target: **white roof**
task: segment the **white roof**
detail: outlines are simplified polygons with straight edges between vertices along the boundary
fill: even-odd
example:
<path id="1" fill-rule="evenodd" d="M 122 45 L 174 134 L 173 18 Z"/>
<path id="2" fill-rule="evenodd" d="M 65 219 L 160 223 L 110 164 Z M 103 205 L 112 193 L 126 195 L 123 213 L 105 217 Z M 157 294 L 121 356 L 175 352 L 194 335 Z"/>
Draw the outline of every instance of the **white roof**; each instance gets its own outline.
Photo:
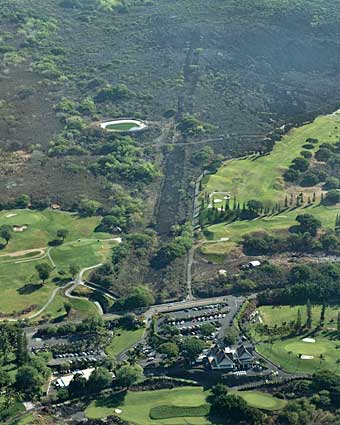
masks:
<path id="1" fill-rule="evenodd" d="M 261 262 L 257 260 L 253 260 L 252 262 L 251 260 L 249 264 L 255 267 L 258 266 L 262 265 L 261 264 Z"/>
<path id="2" fill-rule="evenodd" d="M 79 370 L 74 372 L 74 373 L 62 376 L 63 377 L 58 378 L 56 382 L 57 384 L 58 385 L 63 388 L 67 387 L 71 384 L 70 383 L 75 375 L 78 374 L 82 376 L 87 380 L 88 380 L 95 368 L 87 368 L 89 369 Z"/>

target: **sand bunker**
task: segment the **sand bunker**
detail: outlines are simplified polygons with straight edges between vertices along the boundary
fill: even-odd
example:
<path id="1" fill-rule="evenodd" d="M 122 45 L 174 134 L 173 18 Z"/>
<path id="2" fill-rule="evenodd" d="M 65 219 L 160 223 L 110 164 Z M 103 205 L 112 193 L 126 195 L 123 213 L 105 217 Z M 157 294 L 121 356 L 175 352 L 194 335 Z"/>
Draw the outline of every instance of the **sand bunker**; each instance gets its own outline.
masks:
<path id="1" fill-rule="evenodd" d="M 223 201 L 220 199 L 214 199 L 214 203 L 219 203 Z"/>
<path id="2" fill-rule="evenodd" d="M 4 217 L 9 218 L 16 216 L 18 214 L 12 213 L 10 214 L 8 214 Z"/>
<path id="3" fill-rule="evenodd" d="M 301 340 L 304 342 L 309 343 L 315 343 L 315 339 L 311 338 L 305 338 Z"/>
<path id="4" fill-rule="evenodd" d="M 121 414 L 122 412 L 122 410 L 117 408 L 116 410 L 115 408 L 115 413 L 117 414 Z"/>
<path id="5" fill-rule="evenodd" d="M 29 227 L 24 225 L 22 226 L 13 226 L 13 231 L 16 232 L 23 232 Z"/>
<path id="6" fill-rule="evenodd" d="M 314 356 L 308 355 L 301 355 L 300 359 L 301 358 L 303 360 L 309 360 L 314 359 Z"/>

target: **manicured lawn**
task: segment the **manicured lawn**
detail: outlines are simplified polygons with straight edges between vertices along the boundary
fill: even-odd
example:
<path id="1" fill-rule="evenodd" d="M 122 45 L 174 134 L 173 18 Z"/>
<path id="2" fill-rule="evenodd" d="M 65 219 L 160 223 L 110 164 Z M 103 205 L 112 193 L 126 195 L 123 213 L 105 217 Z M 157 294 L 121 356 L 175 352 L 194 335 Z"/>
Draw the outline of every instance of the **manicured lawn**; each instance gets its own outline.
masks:
<path id="1" fill-rule="evenodd" d="M 265 206 L 273 207 L 276 203 L 284 204 L 285 195 L 290 199 L 290 194 L 304 192 L 305 204 L 298 209 L 292 208 L 277 215 L 273 215 L 249 221 L 237 221 L 227 225 L 223 223 L 210 226 L 205 229 L 206 239 L 219 242 L 215 243 L 206 243 L 202 245 L 201 251 L 208 255 L 225 253 L 240 243 L 243 235 L 256 231 L 272 232 L 282 229 L 286 229 L 295 223 L 295 219 L 298 214 L 311 213 L 321 220 L 324 227 L 333 228 L 336 216 L 339 211 L 338 207 L 327 207 L 319 205 L 321 188 L 309 188 L 287 187 L 282 175 L 294 158 L 300 155 L 307 138 L 311 137 L 319 139 L 319 143 L 315 145 L 313 151 L 317 150 L 320 143 L 325 142 L 336 142 L 340 135 L 340 131 L 336 128 L 340 122 L 340 115 L 318 117 L 313 123 L 291 130 L 281 141 L 276 143 L 272 151 L 269 155 L 261 157 L 250 157 L 242 159 L 228 161 L 213 175 L 205 176 L 203 183 L 203 192 L 207 193 L 220 192 L 213 195 L 212 199 L 220 199 L 224 201 L 213 204 L 218 207 L 225 203 L 224 196 L 229 194 L 233 200 L 235 195 L 240 205 L 252 199 L 262 201 Z M 313 192 L 317 192 L 317 201 L 308 207 L 306 203 L 309 195 L 312 199 Z M 229 241 L 218 241 L 222 238 L 229 238 Z"/>
<path id="2" fill-rule="evenodd" d="M 58 270 L 63 270 L 67 271 L 69 266 L 72 262 L 82 268 L 93 266 L 102 262 L 109 256 L 111 249 L 115 243 L 110 241 L 106 242 L 103 242 L 95 240 L 89 240 L 78 242 L 78 241 L 55 247 L 51 252 L 51 256 L 56 265 Z"/>
<path id="3" fill-rule="evenodd" d="M 109 241 L 98 242 L 98 239 L 110 239 L 110 234 L 96 233 L 95 229 L 100 222 L 100 217 L 81 218 L 78 215 L 52 211 L 11 210 L 0 212 L 0 226 L 6 224 L 11 226 L 18 225 L 24 225 L 28 226 L 27 230 L 21 233 L 12 232 L 12 237 L 7 247 L 0 251 L 0 255 L 6 256 L 0 258 L 0 290 L 2 296 L 0 300 L 0 312 L 10 315 L 16 312 L 20 313 L 29 308 L 29 315 L 38 310 L 47 302 L 53 290 L 59 285 L 65 284 L 69 278 L 69 265 L 73 263 L 82 268 L 96 265 L 106 260 L 110 256 L 111 248 L 115 242 Z M 50 263 L 47 255 L 48 243 L 56 238 L 57 231 L 62 228 L 66 228 L 69 232 L 63 245 L 51 247 L 50 254 L 57 267 L 43 286 L 39 280 L 34 266 L 43 262 Z M 43 247 L 43 253 L 36 258 L 30 258 L 32 254 L 24 251 Z M 54 313 L 55 306 L 51 305 L 43 314 Z M 18 253 L 18 250 L 21 255 L 10 260 L 8 253 Z M 79 305 L 85 312 L 86 308 L 80 301 Z M 64 282 L 59 282 L 60 277 L 65 278 Z M 57 274 L 61 271 L 66 272 L 62 275 Z"/>
<path id="4" fill-rule="evenodd" d="M 183 417 L 200 417 L 207 416 L 210 411 L 210 404 L 203 404 L 205 405 L 191 407 L 166 405 L 156 406 L 150 410 L 150 415 L 151 419 L 163 419 Z"/>
<path id="5" fill-rule="evenodd" d="M 139 329 L 130 331 L 121 329 L 117 331 L 117 334 L 113 338 L 110 343 L 106 348 L 106 353 L 110 356 L 114 358 L 115 357 L 124 350 L 132 345 L 138 341 L 142 336 L 144 331 L 144 327 Z"/>
<path id="6" fill-rule="evenodd" d="M 125 420 L 140 425 L 161 424 L 168 425 L 172 424 L 177 425 L 189 424 L 196 425 L 206 425 L 210 423 L 206 417 L 180 417 L 168 419 L 158 419 L 157 421 L 150 419 L 150 411 L 158 406 L 166 406 L 196 407 L 206 405 L 206 399 L 209 393 L 204 391 L 201 387 L 184 387 L 168 390 L 162 390 L 139 392 L 128 392 L 125 398 L 116 396 L 104 397 L 92 402 L 85 411 L 86 416 L 90 418 L 99 418 L 107 416 L 113 413 L 116 408 L 123 410 L 119 417 Z M 184 413 L 181 408 L 178 413 Z"/>
<path id="7" fill-rule="evenodd" d="M 100 222 L 100 217 L 80 217 L 76 214 L 71 214 L 62 212 L 58 212 L 50 210 L 39 211 L 25 210 L 8 210 L 0 212 L 0 225 L 20 226 L 24 225 L 28 226 L 24 232 L 18 233 L 12 233 L 12 238 L 6 248 L 1 250 L 0 254 L 4 254 L 21 250 L 25 250 L 29 249 L 47 247 L 49 242 L 57 238 L 57 230 L 66 228 L 70 232 L 64 242 L 77 240 L 79 238 L 109 238 L 111 235 L 93 232 Z M 13 214 L 16 216 L 7 217 Z"/>
<path id="8" fill-rule="evenodd" d="M 340 357 L 340 340 L 339 335 L 336 330 L 336 323 L 339 306 L 327 306 L 324 325 L 324 329 L 308 336 L 315 339 L 315 343 L 302 341 L 308 335 L 299 335 L 291 337 L 279 336 L 275 337 L 272 345 L 269 341 L 270 335 L 264 335 L 259 332 L 260 325 L 252 325 L 250 329 L 254 339 L 258 342 L 256 348 L 258 352 L 280 366 L 284 369 L 290 372 L 295 372 L 312 373 L 320 369 L 328 369 L 338 373 L 340 369 L 336 362 Z M 297 320 L 297 313 L 300 308 L 302 323 L 306 323 L 306 305 L 301 306 L 278 306 L 280 307 L 263 306 L 258 308 L 259 312 L 264 324 L 272 327 L 276 325 L 288 324 Z M 321 305 L 314 305 L 312 308 L 312 327 L 315 328 L 319 324 L 321 309 Z M 299 358 L 299 355 L 313 356 L 313 359 L 307 359 Z"/>
<path id="9" fill-rule="evenodd" d="M 285 321 L 285 323 L 289 323 L 297 319 L 298 310 L 300 310 L 302 321 L 302 323 L 306 323 L 307 315 L 306 305 L 296 305 L 294 306 L 262 306 L 258 308 L 259 312 L 264 324 L 267 324 L 271 326 L 278 325 L 282 325 Z M 336 329 L 336 324 L 337 316 L 340 306 L 334 305 L 326 307 L 325 317 L 325 321 L 324 323 L 325 327 L 330 328 Z M 318 322 L 319 323 L 322 306 L 320 305 L 312 305 L 312 326 L 317 326 Z"/>
<path id="10" fill-rule="evenodd" d="M 249 406 L 269 411 L 275 411 L 280 410 L 288 403 L 284 400 L 274 397 L 270 394 L 259 391 L 239 391 L 234 393 L 241 397 L 246 401 Z"/>
<path id="11" fill-rule="evenodd" d="M 340 373 L 340 367 L 335 363 L 340 357 L 340 341 L 338 338 L 334 339 L 329 339 L 325 333 L 320 332 L 313 336 L 315 343 L 303 342 L 302 339 L 307 335 L 283 339 L 278 339 L 274 341 L 273 345 L 266 343 L 261 343 L 257 344 L 257 351 L 261 354 L 269 359 L 276 364 L 279 364 L 285 370 L 289 372 L 309 373 L 313 373 L 318 370 L 328 369 L 336 373 Z M 300 354 L 308 356 L 313 356 L 313 359 L 299 359 Z M 322 354 L 323 359 L 319 358 Z"/>

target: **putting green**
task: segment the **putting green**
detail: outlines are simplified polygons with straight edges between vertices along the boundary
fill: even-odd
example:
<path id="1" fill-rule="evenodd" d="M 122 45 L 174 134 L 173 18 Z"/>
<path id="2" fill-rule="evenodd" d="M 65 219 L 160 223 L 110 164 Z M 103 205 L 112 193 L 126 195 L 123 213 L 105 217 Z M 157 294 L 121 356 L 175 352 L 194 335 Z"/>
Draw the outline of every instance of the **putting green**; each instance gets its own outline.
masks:
<path id="1" fill-rule="evenodd" d="M 270 331 L 267 333 L 260 333 L 262 325 L 258 324 L 251 324 L 250 331 L 253 340 L 256 341 L 256 350 L 265 357 L 289 372 L 313 373 L 317 370 L 322 369 L 329 369 L 336 373 L 340 372 L 340 366 L 336 362 L 340 355 L 339 348 L 339 341 L 336 336 L 336 323 L 339 305 L 326 306 L 325 319 L 325 329 L 312 335 L 300 335 L 292 337 L 279 336 L 270 343 Z M 306 306 L 302 305 L 296 306 L 260 306 L 258 310 L 263 321 L 263 325 L 267 325 L 271 327 L 278 326 L 285 324 L 289 326 L 289 324 L 296 321 L 298 309 L 300 310 L 302 322 L 304 324 L 307 318 L 306 311 Z M 314 327 L 318 325 L 320 319 L 321 305 L 312 305 L 312 326 Z M 314 339 L 315 343 L 302 341 L 308 336 Z M 306 359 L 300 358 L 300 355 L 313 356 L 313 359 Z"/>
<path id="2" fill-rule="evenodd" d="M 249 406 L 269 411 L 274 411 L 281 410 L 287 403 L 286 401 L 273 396 L 270 394 L 259 391 L 239 391 L 234 393 L 235 394 L 241 397 L 246 401 Z"/>
<path id="3" fill-rule="evenodd" d="M 125 397 L 119 397 L 119 395 L 104 396 L 90 403 L 85 412 L 87 418 L 100 418 L 114 414 L 115 409 L 119 409 L 123 412 L 119 416 L 126 421 L 140 425 L 149 425 L 153 424 L 162 425 L 183 425 L 184 423 L 190 425 L 207 425 L 211 422 L 205 417 L 179 417 L 167 419 L 158 419 L 157 421 L 150 419 L 150 412 L 154 407 L 161 406 L 169 406 L 194 407 L 201 406 L 206 404 L 206 399 L 209 393 L 204 391 L 202 387 L 184 387 L 168 390 L 161 390 L 137 392 L 128 392 Z M 184 414 L 182 409 L 181 414 Z"/>
<path id="4" fill-rule="evenodd" d="M 202 183 L 203 187 L 201 197 L 207 192 L 210 196 L 210 204 L 218 208 L 225 204 L 225 196 L 235 197 L 241 205 L 252 199 L 260 200 L 266 207 L 271 207 L 280 202 L 283 207 L 286 195 L 289 201 L 291 193 L 296 194 L 302 192 L 304 196 L 304 204 L 299 208 L 293 207 L 277 215 L 272 215 L 249 221 L 238 221 L 228 224 L 224 223 L 208 226 L 205 230 L 205 236 L 209 242 L 202 245 L 201 250 L 204 254 L 211 255 L 215 254 L 220 255 L 226 253 L 239 244 L 244 234 L 259 231 L 274 232 L 281 229 L 286 229 L 295 223 L 296 215 L 304 213 L 311 213 L 321 220 L 323 226 L 333 228 L 336 216 L 340 210 L 337 206 L 327 207 L 319 205 L 321 194 L 321 187 L 312 187 L 306 188 L 289 186 L 284 182 L 283 174 L 293 160 L 300 155 L 307 138 L 315 138 L 319 140 L 311 151 L 316 151 L 321 143 L 326 142 L 334 143 L 338 141 L 340 136 L 340 114 L 318 117 L 313 123 L 293 129 L 276 144 L 270 154 L 262 157 L 254 156 L 228 161 L 213 175 L 206 176 Z M 316 202 L 309 205 L 307 204 L 308 196 L 312 199 L 314 191 L 316 195 Z M 229 238 L 229 241 L 221 241 L 220 238 Z"/>

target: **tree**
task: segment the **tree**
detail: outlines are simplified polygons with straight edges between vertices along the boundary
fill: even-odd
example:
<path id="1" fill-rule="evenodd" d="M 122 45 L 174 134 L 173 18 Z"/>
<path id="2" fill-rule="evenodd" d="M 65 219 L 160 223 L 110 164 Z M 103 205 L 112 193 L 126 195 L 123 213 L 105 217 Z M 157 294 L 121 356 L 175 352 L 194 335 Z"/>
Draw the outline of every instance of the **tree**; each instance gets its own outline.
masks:
<path id="1" fill-rule="evenodd" d="M 306 172 L 309 167 L 309 162 L 306 158 L 300 157 L 298 157 L 294 159 L 290 168 L 301 172 Z"/>
<path id="2" fill-rule="evenodd" d="M 221 418 L 228 418 L 228 422 L 222 422 L 227 423 L 236 424 L 245 423 L 249 425 L 262 424 L 263 422 L 263 415 L 259 410 L 249 407 L 246 402 L 242 398 L 238 396 L 233 394 L 229 395 L 226 393 L 222 393 L 218 392 L 219 395 L 212 397 L 211 412 Z"/>
<path id="3" fill-rule="evenodd" d="M 299 226 L 297 226 L 297 231 L 300 233 L 304 233 L 309 232 L 312 236 L 316 236 L 317 232 L 317 231 L 321 226 L 321 222 L 320 220 L 315 218 L 312 214 L 303 214 L 298 216 L 297 215 L 296 220 L 299 224 Z"/>
<path id="4" fill-rule="evenodd" d="M 201 354 L 206 345 L 205 346 L 205 342 L 199 339 L 190 337 L 185 339 L 182 345 L 182 353 L 184 357 L 192 361 L 193 360 L 200 354 Z"/>
<path id="5" fill-rule="evenodd" d="M 300 331 L 300 330 L 302 326 L 302 322 L 301 313 L 300 309 L 298 309 L 296 322 L 295 324 L 295 328 L 297 332 Z"/>
<path id="6" fill-rule="evenodd" d="M 16 345 L 16 355 L 19 366 L 24 364 L 28 361 L 29 355 L 28 357 L 27 345 L 27 341 L 26 334 L 22 330 L 18 330 L 17 332 Z"/>
<path id="7" fill-rule="evenodd" d="M 340 311 L 338 311 L 337 318 L 337 330 L 340 331 Z"/>
<path id="8" fill-rule="evenodd" d="M 87 380 L 81 375 L 77 373 L 74 376 L 70 383 L 68 388 L 70 397 L 73 398 L 82 396 L 86 393 L 87 387 Z"/>
<path id="9" fill-rule="evenodd" d="M 42 279 L 43 285 L 48 278 L 49 278 L 52 271 L 52 267 L 47 263 L 42 263 L 37 265 L 36 264 L 35 268 L 38 273 L 40 279 L 41 281 Z"/>
<path id="10" fill-rule="evenodd" d="M 141 366 L 137 365 L 132 366 L 128 365 L 123 365 L 123 366 L 119 368 L 116 372 L 116 381 L 118 386 L 123 387 L 127 389 L 128 388 L 133 384 L 137 382 L 142 376 L 143 370 Z"/>
<path id="11" fill-rule="evenodd" d="M 308 329 L 311 329 L 312 323 L 312 308 L 311 303 L 309 297 L 307 301 L 306 308 L 307 318 L 306 325 Z"/>
<path id="12" fill-rule="evenodd" d="M 0 390 L 2 390 L 6 387 L 11 383 L 10 375 L 5 370 L 1 369 L 0 370 Z"/>
<path id="13" fill-rule="evenodd" d="M 80 272 L 80 268 L 79 265 L 75 264 L 70 264 L 69 269 L 69 271 L 71 275 L 73 280 L 74 280 L 76 275 Z"/>
<path id="14" fill-rule="evenodd" d="M 26 194 L 21 194 L 16 200 L 16 206 L 20 208 L 27 208 L 30 204 L 30 197 Z"/>
<path id="15" fill-rule="evenodd" d="M 225 331 L 224 338 L 224 343 L 229 346 L 231 346 L 235 344 L 237 340 L 238 334 L 235 328 L 234 327 L 230 327 Z"/>
<path id="16" fill-rule="evenodd" d="M 93 393 L 97 393 L 107 388 L 111 385 L 112 381 L 112 375 L 106 368 L 102 367 L 99 367 L 93 371 L 89 379 L 88 384 L 89 390 Z"/>
<path id="17" fill-rule="evenodd" d="M 323 300 L 322 307 L 320 315 L 320 326 L 323 326 L 325 318 L 326 308 L 325 300 L 324 302 Z"/>
<path id="18" fill-rule="evenodd" d="M 15 386 L 18 391 L 32 397 L 41 393 L 41 387 L 43 383 L 43 378 L 34 367 L 30 366 L 23 366 L 18 369 L 15 379 Z"/>
<path id="19" fill-rule="evenodd" d="M 11 227 L 7 225 L 2 225 L 0 229 L 0 238 L 4 239 L 6 241 L 6 245 L 7 245 L 11 238 Z"/>
<path id="20" fill-rule="evenodd" d="M 57 237 L 62 239 L 63 243 L 65 239 L 68 236 L 69 232 L 67 229 L 59 229 L 57 232 Z"/>
<path id="21" fill-rule="evenodd" d="M 161 344 L 158 349 L 159 353 L 164 354 L 168 359 L 172 360 L 177 358 L 179 354 L 179 347 L 174 343 L 169 342 L 167 343 Z"/>
<path id="22" fill-rule="evenodd" d="M 125 299 L 124 306 L 126 309 L 130 310 L 143 307 L 146 307 L 152 304 L 154 304 L 155 300 L 155 299 L 150 289 L 144 286 L 137 286 L 133 291 L 131 295 L 130 295 Z"/>
<path id="23" fill-rule="evenodd" d="M 216 329 L 214 325 L 210 323 L 205 323 L 201 325 L 200 330 L 201 334 L 204 336 L 210 336 L 215 330 Z"/>
<path id="24" fill-rule="evenodd" d="M 323 204 L 328 205 L 334 205 L 340 202 L 340 191 L 335 189 L 331 189 L 333 190 L 329 190 L 323 200 Z"/>
<path id="25" fill-rule="evenodd" d="M 263 203 L 261 201 L 255 200 L 251 200 L 247 202 L 247 206 L 249 210 L 255 211 L 257 213 L 261 210 L 263 209 Z"/>

